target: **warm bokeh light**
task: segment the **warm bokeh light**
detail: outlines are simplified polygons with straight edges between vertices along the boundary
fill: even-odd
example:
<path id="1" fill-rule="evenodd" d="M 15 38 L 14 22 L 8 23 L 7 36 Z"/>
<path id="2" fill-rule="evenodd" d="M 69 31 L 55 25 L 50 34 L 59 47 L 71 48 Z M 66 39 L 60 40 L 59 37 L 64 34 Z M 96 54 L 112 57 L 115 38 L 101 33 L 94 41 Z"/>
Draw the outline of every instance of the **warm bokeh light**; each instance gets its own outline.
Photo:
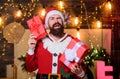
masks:
<path id="1" fill-rule="evenodd" d="M 112 6 L 110 2 L 108 2 L 107 5 L 108 9 L 110 9 L 111 11 L 112 7 Z"/>
<path id="2" fill-rule="evenodd" d="M 77 26 L 79 23 L 79 21 L 78 17 L 75 17 L 74 24 L 75 22 L 75 26 Z"/>
<path id="3" fill-rule="evenodd" d="M 2 25 L 2 17 L 0 17 L 0 25 Z"/>
<path id="4" fill-rule="evenodd" d="M 63 1 L 61 0 L 59 1 L 59 5 L 60 9 L 63 9 Z"/>
<path id="5" fill-rule="evenodd" d="M 80 38 L 80 33 L 81 32 L 77 31 L 76 35 L 79 40 Z"/>
<path id="6" fill-rule="evenodd" d="M 108 1 L 105 5 L 106 10 L 111 10 L 112 9 L 112 5 L 110 1 Z"/>
<path id="7" fill-rule="evenodd" d="M 97 20 L 99 21 L 96 21 L 97 28 L 101 28 L 102 26 L 102 25 L 101 21 Z"/>
<path id="8" fill-rule="evenodd" d="M 15 16 L 17 17 L 21 17 L 22 15 L 22 14 L 21 10 L 17 10 L 19 11 L 16 11 Z"/>
<path id="9" fill-rule="evenodd" d="M 46 8 L 45 7 L 41 7 L 36 10 L 37 15 L 39 15 L 41 19 L 44 19 L 44 17 L 46 13 Z"/>
<path id="10" fill-rule="evenodd" d="M 92 23 L 92 28 L 101 28 L 102 26 L 102 22 L 99 20 L 94 20 Z"/>
<path id="11" fill-rule="evenodd" d="M 46 11 L 44 7 L 41 12 L 41 15 L 44 17 L 46 13 Z"/>

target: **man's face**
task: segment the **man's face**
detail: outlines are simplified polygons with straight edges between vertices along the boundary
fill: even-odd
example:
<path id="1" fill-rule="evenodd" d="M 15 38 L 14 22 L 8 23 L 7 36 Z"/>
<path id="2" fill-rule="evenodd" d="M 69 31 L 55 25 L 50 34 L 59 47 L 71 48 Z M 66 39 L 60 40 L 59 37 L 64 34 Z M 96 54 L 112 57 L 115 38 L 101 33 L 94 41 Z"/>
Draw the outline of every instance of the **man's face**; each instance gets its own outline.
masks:
<path id="1" fill-rule="evenodd" d="M 56 36 L 61 37 L 62 33 L 63 35 L 64 30 L 62 18 L 58 15 L 56 14 L 55 14 L 51 16 L 50 17 L 48 21 L 48 24 L 50 29 L 50 33 Z"/>

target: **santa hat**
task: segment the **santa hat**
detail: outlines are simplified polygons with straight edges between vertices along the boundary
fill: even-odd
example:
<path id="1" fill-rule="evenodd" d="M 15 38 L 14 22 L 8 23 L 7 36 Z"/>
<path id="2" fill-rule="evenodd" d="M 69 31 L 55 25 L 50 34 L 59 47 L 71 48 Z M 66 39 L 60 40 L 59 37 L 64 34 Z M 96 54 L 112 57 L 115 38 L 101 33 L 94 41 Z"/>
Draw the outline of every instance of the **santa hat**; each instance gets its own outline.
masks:
<path id="1" fill-rule="evenodd" d="M 58 14 L 62 19 L 64 23 L 64 17 L 62 13 L 63 12 L 61 12 L 54 8 L 52 8 L 49 10 L 48 11 L 46 14 L 44 19 L 45 25 L 44 25 L 47 30 L 49 28 L 48 23 L 48 21 L 49 17 L 53 15 L 54 14 Z"/>

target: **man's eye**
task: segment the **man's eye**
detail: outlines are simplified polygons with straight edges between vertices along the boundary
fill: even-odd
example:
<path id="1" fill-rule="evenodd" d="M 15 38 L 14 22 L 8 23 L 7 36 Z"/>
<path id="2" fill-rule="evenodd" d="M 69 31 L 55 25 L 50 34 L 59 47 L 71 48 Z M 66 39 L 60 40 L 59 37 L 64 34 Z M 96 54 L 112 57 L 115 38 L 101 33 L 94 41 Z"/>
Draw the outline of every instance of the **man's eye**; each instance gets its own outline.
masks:
<path id="1" fill-rule="evenodd" d="M 55 18 L 51 17 L 50 20 L 53 20 Z"/>
<path id="2" fill-rule="evenodd" d="M 61 19 L 61 17 L 56 18 L 59 19 Z"/>

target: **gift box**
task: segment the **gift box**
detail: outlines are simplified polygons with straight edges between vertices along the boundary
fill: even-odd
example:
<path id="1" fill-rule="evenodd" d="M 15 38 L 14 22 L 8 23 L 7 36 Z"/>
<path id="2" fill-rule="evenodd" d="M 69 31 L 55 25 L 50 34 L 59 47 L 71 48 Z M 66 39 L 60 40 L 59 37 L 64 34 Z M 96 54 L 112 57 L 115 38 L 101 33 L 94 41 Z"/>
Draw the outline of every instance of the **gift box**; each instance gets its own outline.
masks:
<path id="1" fill-rule="evenodd" d="M 38 40 L 45 37 L 47 34 L 47 33 L 42 22 L 42 21 L 39 16 L 37 16 L 33 17 L 33 18 L 28 20 L 27 23 L 27 24 L 29 28 L 31 33 L 35 36 L 37 37 L 34 39 Z"/>
<path id="2" fill-rule="evenodd" d="M 83 43 L 83 42 L 76 38 L 75 38 L 73 39 L 72 39 L 63 53 L 60 58 L 60 61 L 64 63 L 65 65 L 71 69 L 72 64 L 73 65 L 76 65 L 77 63 L 82 61 L 86 54 L 88 53 L 89 47 Z"/>

